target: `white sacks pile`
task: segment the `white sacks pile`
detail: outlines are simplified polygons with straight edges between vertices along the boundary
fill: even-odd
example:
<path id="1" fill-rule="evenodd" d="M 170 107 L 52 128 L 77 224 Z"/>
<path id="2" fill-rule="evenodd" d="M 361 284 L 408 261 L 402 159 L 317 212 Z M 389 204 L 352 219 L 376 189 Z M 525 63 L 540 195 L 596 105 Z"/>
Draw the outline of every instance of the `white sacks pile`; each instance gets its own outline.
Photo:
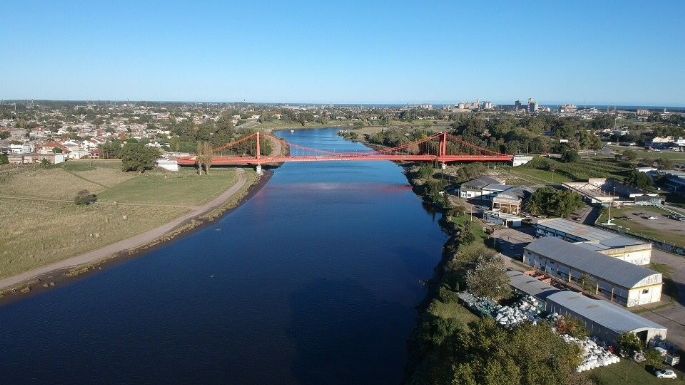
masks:
<path id="1" fill-rule="evenodd" d="M 540 316 L 539 301 L 535 298 L 531 296 L 526 296 L 517 305 L 511 306 L 503 306 L 498 309 L 495 316 L 495 320 L 501 325 L 510 329 L 519 325 L 524 322 L 530 322 L 536 325 L 540 320 Z"/>
<path id="2" fill-rule="evenodd" d="M 562 338 L 568 343 L 574 343 L 581 347 L 582 351 L 582 362 L 576 369 L 577 372 L 582 372 L 600 367 L 611 365 L 619 362 L 620 358 L 602 347 L 596 344 L 596 342 L 587 337 L 583 340 L 572 337 L 568 335 L 562 335 Z"/>

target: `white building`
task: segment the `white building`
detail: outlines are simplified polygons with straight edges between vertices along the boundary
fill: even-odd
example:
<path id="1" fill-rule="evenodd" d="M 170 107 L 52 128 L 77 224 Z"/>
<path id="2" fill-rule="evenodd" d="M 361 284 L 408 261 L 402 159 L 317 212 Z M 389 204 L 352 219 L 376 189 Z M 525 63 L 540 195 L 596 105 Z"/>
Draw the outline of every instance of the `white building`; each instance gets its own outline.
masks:
<path id="1" fill-rule="evenodd" d="M 569 282 L 580 282 L 587 278 L 591 283 L 593 293 L 603 295 L 612 302 L 618 303 L 628 307 L 658 302 L 661 298 L 662 286 L 662 274 L 585 248 L 579 245 L 567 242 L 554 237 L 545 237 L 534 241 L 524 248 L 523 262 L 541 271 Z"/>
<path id="2" fill-rule="evenodd" d="M 575 243 L 588 250 L 594 251 L 637 265 L 646 265 L 650 263 L 651 259 L 652 247 L 651 243 L 634 238 L 604 230 L 594 227 L 581 224 L 561 218 L 539 219 L 535 225 L 536 229 L 536 234 L 540 237 L 551 236 Z"/>

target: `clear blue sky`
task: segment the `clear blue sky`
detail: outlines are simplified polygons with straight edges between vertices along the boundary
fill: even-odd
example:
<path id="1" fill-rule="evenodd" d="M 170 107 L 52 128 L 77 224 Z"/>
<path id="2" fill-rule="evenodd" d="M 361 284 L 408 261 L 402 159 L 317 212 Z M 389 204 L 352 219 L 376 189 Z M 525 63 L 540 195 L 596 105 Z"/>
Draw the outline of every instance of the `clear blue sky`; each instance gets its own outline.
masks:
<path id="1" fill-rule="evenodd" d="M 360 103 L 458 102 L 477 98 L 510 104 L 518 98 L 536 97 L 541 104 L 564 102 L 685 106 L 685 1 L 430 1 L 245 1 L 235 2 L 185 1 L 8 1 L 0 3 L 0 98 L 218 101 Z"/>

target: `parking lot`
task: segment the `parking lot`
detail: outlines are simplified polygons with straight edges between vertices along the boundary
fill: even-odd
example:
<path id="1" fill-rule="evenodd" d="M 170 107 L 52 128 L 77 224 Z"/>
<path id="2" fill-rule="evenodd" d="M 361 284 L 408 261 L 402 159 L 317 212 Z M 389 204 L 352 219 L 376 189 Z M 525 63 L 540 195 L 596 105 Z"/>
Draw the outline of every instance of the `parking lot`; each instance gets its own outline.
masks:
<path id="1" fill-rule="evenodd" d="M 670 213 L 655 207 L 647 206 L 630 206 L 617 209 L 612 209 L 612 221 L 618 230 L 622 229 L 628 232 L 637 234 L 649 238 L 685 247 L 685 221 L 681 221 L 669 218 Z M 605 212 L 599 222 L 606 222 L 607 217 Z"/>

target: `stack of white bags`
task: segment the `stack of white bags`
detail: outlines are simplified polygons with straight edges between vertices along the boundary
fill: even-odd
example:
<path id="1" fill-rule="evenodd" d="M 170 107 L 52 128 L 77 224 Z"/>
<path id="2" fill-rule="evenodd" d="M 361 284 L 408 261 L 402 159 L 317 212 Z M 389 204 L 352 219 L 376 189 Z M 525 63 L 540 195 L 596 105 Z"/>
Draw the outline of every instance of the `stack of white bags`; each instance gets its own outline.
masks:
<path id="1" fill-rule="evenodd" d="M 510 329 L 519 325 L 524 322 L 530 322 L 536 325 L 540 320 L 540 314 L 539 303 L 537 299 L 531 296 L 526 296 L 517 305 L 511 306 L 503 306 L 498 308 L 494 319 L 501 325 Z"/>
<path id="2" fill-rule="evenodd" d="M 578 372 L 582 372 L 600 367 L 606 366 L 620 362 L 620 358 L 597 344 L 591 338 L 579 339 L 566 335 L 561 335 L 567 343 L 574 343 L 581 347 L 583 360 L 576 370 Z"/>

